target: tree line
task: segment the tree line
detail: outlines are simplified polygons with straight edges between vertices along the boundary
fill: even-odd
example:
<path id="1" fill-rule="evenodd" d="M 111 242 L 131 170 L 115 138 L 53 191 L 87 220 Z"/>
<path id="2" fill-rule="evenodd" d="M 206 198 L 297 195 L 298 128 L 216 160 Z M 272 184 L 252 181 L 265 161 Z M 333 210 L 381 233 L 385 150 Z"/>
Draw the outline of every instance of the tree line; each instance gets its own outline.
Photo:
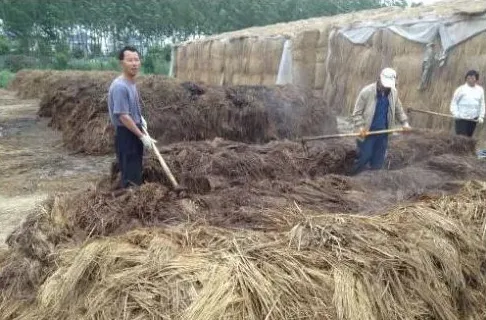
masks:
<path id="1" fill-rule="evenodd" d="M 391 5 L 405 6 L 405 0 L 227 0 L 147 0 L 141 1 L 127 0 L 0 0 L 0 18 L 3 23 L 3 41 L 0 39 L 0 54 L 6 38 L 10 41 L 8 51 L 23 55 L 35 54 L 40 57 L 50 57 L 60 53 L 86 59 L 86 55 L 99 56 L 116 52 L 120 45 L 128 43 L 135 44 L 145 49 L 143 54 L 158 54 L 167 58 L 168 52 L 164 45 L 193 37 L 231 31 L 253 26 L 259 26 L 308 18 L 342 13 Z"/>

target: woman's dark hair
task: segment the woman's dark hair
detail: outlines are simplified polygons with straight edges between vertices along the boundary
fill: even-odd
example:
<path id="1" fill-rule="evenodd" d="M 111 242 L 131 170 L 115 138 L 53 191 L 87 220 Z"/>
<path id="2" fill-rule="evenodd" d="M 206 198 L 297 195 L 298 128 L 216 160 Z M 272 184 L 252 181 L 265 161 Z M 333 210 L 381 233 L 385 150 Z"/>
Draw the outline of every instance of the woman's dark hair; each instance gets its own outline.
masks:
<path id="1" fill-rule="evenodd" d="M 465 78 L 466 79 L 468 78 L 466 77 L 473 76 L 477 79 L 475 80 L 478 81 L 479 79 L 479 73 L 475 70 L 471 70 L 467 72 Z"/>
<path id="2" fill-rule="evenodd" d="M 125 51 L 127 51 L 139 53 L 137 49 L 135 47 L 131 46 L 125 46 L 119 51 L 118 58 L 121 62 L 124 58 Z"/>

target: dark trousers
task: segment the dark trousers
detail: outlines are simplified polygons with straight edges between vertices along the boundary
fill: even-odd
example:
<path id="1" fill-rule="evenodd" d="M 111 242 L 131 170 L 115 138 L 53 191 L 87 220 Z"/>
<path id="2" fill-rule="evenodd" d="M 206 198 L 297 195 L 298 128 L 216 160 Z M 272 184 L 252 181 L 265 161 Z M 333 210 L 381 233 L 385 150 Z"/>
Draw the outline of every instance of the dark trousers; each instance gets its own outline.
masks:
<path id="1" fill-rule="evenodd" d="M 142 184 L 142 174 L 143 148 L 143 144 L 138 137 L 125 127 L 120 126 L 116 128 L 115 137 L 115 145 L 117 160 L 121 174 L 121 184 L 123 188 L 126 188 L 133 185 L 137 185 L 138 186 Z"/>
<path id="2" fill-rule="evenodd" d="M 357 174 L 363 171 L 369 163 L 371 169 L 376 170 L 382 169 L 384 164 L 388 143 L 388 134 L 382 134 L 381 135 L 367 136 L 363 141 L 357 140 L 358 153 L 358 157 L 356 161 L 353 169 L 351 174 Z"/>
<path id="3" fill-rule="evenodd" d="M 458 120 L 455 120 L 455 130 L 457 135 L 462 135 L 470 137 L 472 137 L 474 133 L 476 126 L 476 122 L 460 119 L 456 119 Z"/>

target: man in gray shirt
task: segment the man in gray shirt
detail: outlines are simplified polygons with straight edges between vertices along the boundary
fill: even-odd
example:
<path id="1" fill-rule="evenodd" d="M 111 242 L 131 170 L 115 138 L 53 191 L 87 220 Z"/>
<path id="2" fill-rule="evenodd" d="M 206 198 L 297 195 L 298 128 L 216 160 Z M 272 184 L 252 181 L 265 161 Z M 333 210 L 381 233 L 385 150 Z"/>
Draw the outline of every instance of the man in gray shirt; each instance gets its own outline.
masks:
<path id="1" fill-rule="evenodd" d="M 123 73 L 113 81 L 109 89 L 108 102 L 109 115 L 112 123 L 115 127 L 115 142 L 116 154 L 119 168 L 121 172 L 122 182 L 122 187 L 126 188 L 132 185 L 142 185 L 142 164 L 144 147 L 148 149 L 152 148 L 154 140 L 147 134 L 143 132 L 147 125 L 145 120 L 141 114 L 140 98 L 136 86 L 135 79 L 139 71 L 141 65 L 139 55 L 136 49 L 127 45 L 119 52 L 119 58 Z"/>

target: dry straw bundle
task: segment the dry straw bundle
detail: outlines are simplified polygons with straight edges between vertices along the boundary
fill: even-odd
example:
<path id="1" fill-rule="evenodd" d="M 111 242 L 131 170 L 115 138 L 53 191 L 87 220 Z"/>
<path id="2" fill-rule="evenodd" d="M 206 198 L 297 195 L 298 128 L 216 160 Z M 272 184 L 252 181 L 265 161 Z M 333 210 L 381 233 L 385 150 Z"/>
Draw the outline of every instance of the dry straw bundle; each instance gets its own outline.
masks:
<path id="1" fill-rule="evenodd" d="M 226 50 L 226 42 L 220 41 L 215 41 L 211 43 L 211 53 L 210 68 L 210 72 L 208 73 L 209 79 L 208 83 L 219 85 L 223 85 L 223 75 L 224 65 Z"/>
<path id="2" fill-rule="evenodd" d="M 305 88 L 312 88 L 314 84 L 315 78 L 316 49 L 320 34 L 318 30 L 308 30 L 297 35 L 293 43 L 293 62 L 292 69 L 294 83 Z"/>

